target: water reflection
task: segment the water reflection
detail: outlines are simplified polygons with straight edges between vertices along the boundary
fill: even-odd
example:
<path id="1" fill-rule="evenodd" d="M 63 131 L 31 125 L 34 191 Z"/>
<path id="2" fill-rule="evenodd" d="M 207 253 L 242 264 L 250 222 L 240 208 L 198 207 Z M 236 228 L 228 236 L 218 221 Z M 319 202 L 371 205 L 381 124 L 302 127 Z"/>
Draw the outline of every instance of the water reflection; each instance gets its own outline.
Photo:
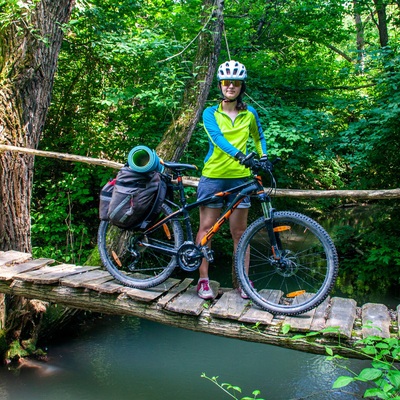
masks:
<path id="1" fill-rule="evenodd" d="M 242 388 L 243 396 L 248 395 L 255 389 L 261 390 L 263 398 L 277 400 L 297 399 L 312 395 L 309 399 L 354 399 L 356 395 L 330 391 L 335 377 L 345 374 L 343 370 L 336 367 L 324 357 L 262 344 L 251 343 L 184 330 L 134 318 L 105 317 L 94 322 L 91 327 L 78 335 L 49 346 L 50 366 L 60 372 L 54 375 L 42 376 L 38 368 L 23 368 L 16 374 L 9 374 L 4 368 L 1 374 L 0 398 L 6 400 L 104 400 L 108 399 L 129 400 L 190 400 L 227 399 L 226 395 L 211 383 L 200 377 L 202 372 L 209 376 L 219 376 L 219 382 L 228 382 Z M 358 371 L 368 365 L 365 361 L 345 360 L 353 370 Z M 352 387 L 351 391 L 358 391 L 357 387 Z"/>

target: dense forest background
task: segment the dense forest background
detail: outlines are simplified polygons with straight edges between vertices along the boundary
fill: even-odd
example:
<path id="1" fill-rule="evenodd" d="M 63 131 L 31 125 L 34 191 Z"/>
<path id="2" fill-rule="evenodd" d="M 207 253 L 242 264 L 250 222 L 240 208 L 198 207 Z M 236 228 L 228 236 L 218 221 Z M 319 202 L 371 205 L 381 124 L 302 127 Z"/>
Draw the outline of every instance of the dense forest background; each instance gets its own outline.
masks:
<path id="1" fill-rule="evenodd" d="M 245 64 L 248 70 L 247 101 L 258 110 L 267 139 L 270 157 L 280 156 L 283 161 L 277 170 L 278 186 L 282 188 L 313 189 L 387 189 L 400 187 L 400 57 L 399 53 L 400 5 L 399 0 L 356 0 L 339 2 L 335 0 L 306 0 L 236 1 L 225 1 L 224 12 L 225 33 L 219 62 L 233 58 Z M 65 35 L 59 58 L 51 105 L 39 149 L 74 154 L 123 162 L 132 147 L 141 144 L 156 148 L 168 128 L 179 115 L 185 86 L 193 77 L 193 67 L 199 34 L 209 28 L 203 16 L 212 13 L 201 0 L 101 0 L 77 1 L 70 23 L 64 27 Z M 84 264 L 95 247 L 98 222 L 98 195 L 101 187 L 116 172 L 105 168 L 41 158 L 36 158 L 32 212 L 32 241 L 34 256 L 53 257 L 60 261 Z M 341 254 L 341 281 L 368 292 L 371 281 L 382 290 L 400 283 L 400 215 L 397 200 L 379 200 L 372 224 L 363 222 L 343 227 L 335 232 L 335 242 Z M 207 148 L 207 141 L 200 123 L 194 132 L 181 161 L 202 165 Z M 283 202 L 293 209 L 326 212 L 352 199 L 339 200 Z M 219 94 L 215 83 L 206 104 L 218 102 Z"/>

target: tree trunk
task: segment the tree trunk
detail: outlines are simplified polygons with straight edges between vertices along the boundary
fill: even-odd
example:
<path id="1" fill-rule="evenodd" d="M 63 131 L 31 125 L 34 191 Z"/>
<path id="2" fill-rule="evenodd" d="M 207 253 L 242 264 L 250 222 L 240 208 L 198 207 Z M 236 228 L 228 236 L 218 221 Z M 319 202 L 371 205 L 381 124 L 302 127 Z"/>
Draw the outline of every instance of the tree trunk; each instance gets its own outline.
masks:
<path id="1" fill-rule="evenodd" d="M 377 24 L 379 33 L 380 43 L 381 47 L 386 47 L 388 44 L 389 39 L 388 32 L 387 24 L 386 9 L 386 5 L 383 0 L 374 0 L 374 5 L 375 3 L 376 10 L 378 17 L 378 22 Z"/>
<path id="2" fill-rule="evenodd" d="M 16 3 L 3 6 L 2 12 L 9 13 L 11 23 L 7 24 L 2 21 L 0 25 L 0 144 L 37 149 L 49 105 L 58 56 L 63 38 L 62 24 L 68 22 L 75 0 L 41 0 L 28 8 L 21 9 Z M 24 252 L 31 252 L 30 209 L 33 176 L 34 156 L 29 154 L 6 151 L 0 154 L 0 250 L 18 250 Z M 40 301 L 28 300 L 18 296 L 10 296 L 5 302 L 6 306 L 5 317 L 6 338 L 8 345 L 13 342 L 19 344 L 20 354 L 24 355 L 34 350 L 42 316 L 46 309 L 46 304 Z"/>
<path id="3" fill-rule="evenodd" d="M 2 52 L 0 59 L 0 144 L 4 144 L 32 148 L 37 148 L 49 105 L 58 56 L 63 36 L 61 25 L 69 20 L 74 0 L 41 0 L 24 15 L 20 9 L 20 16 L 13 23 L 0 27 L 0 41 Z M 33 156 L 8 152 L 0 153 L 0 250 L 14 249 L 27 252 L 31 251 L 30 234 L 30 207 L 34 160 Z"/>
<path id="4" fill-rule="evenodd" d="M 170 160 L 178 160 L 182 155 L 200 118 L 206 100 L 216 71 L 221 44 L 221 40 L 223 28 L 223 0 L 216 0 L 212 17 L 209 24 L 199 37 L 198 47 L 196 57 L 193 64 L 193 79 L 189 81 L 186 86 L 182 102 L 182 106 L 180 114 L 178 118 L 174 120 L 164 135 L 157 149 L 157 153 L 162 158 Z M 204 8 L 208 13 L 215 2 L 208 0 L 203 1 Z M 209 18 L 209 14 L 205 17 L 205 21 Z"/>
<path id="5" fill-rule="evenodd" d="M 364 29 L 364 25 L 362 21 L 361 14 L 359 8 L 358 0 L 353 0 L 354 15 L 356 31 L 357 58 L 357 63 L 360 67 L 360 71 L 362 74 L 364 70 L 365 58 L 365 46 Z"/>

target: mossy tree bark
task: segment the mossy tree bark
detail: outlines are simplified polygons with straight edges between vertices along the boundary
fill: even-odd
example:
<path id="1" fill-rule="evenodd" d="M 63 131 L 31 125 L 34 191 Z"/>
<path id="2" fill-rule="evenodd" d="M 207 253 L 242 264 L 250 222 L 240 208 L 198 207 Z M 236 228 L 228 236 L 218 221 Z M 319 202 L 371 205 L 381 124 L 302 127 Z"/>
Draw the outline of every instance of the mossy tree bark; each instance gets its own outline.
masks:
<path id="1" fill-rule="evenodd" d="M 42 0 L 31 3 L 30 8 L 22 7 L 15 1 L 3 6 L 0 27 L 0 144 L 37 149 L 50 101 L 56 67 L 63 36 L 62 25 L 68 21 L 74 4 L 74 0 Z M 0 153 L 0 250 L 18 250 L 24 252 L 31 252 L 30 207 L 33 176 L 34 159 L 33 155 L 6 151 Z M 14 295 L 6 300 L 6 319 L 7 341 L 31 346 L 37 340 L 37 331 L 41 317 L 46 308 L 44 303 L 27 300 Z"/>
<path id="2" fill-rule="evenodd" d="M 162 158 L 169 160 L 179 160 L 190 140 L 192 134 L 201 116 L 202 111 L 209 92 L 217 66 L 219 53 L 221 48 L 221 41 L 223 29 L 223 0 L 203 0 L 203 8 L 207 14 L 204 19 L 205 24 L 209 20 L 208 24 L 199 36 L 197 52 L 193 65 L 193 78 L 187 83 L 182 100 L 181 111 L 179 115 L 173 122 L 165 133 L 160 143 L 157 147 L 157 153 Z M 210 13 L 212 9 L 212 14 L 210 19 Z"/>

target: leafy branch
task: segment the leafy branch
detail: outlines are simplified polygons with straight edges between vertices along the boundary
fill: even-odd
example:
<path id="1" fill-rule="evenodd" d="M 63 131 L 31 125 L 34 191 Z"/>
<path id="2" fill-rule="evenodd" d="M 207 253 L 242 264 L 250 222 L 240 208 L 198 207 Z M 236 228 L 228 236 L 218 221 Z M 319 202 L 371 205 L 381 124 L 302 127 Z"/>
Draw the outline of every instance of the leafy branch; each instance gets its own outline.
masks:
<path id="1" fill-rule="evenodd" d="M 237 393 L 241 394 L 242 392 L 241 388 L 237 386 L 234 386 L 228 383 L 219 383 L 218 380 L 219 376 L 208 377 L 205 373 L 201 373 L 201 377 L 206 379 L 218 386 L 219 388 L 229 396 L 234 399 L 239 400 L 253 400 L 251 399 L 266 400 L 264 399 L 256 397 L 262 393 L 258 390 L 254 390 L 252 393 L 253 397 L 247 397 L 249 396 L 242 397 L 239 399 L 236 395 Z"/>
<path id="2" fill-rule="evenodd" d="M 347 359 L 339 355 L 335 355 L 331 346 L 324 345 L 326 352 L 328 356 L 327 360 L 335 362 L 337 366 L 347 371 L 351 376 L 339 376 L 333 384 L 332 389 L 340 389 L 354 382 L 360 382 L 369 383 L 372 387 L 366 389 L 363 395 L 364 398 L 395 399 L 400 399 L 400 372 L 397 364 L 400 360 L 400 342 L 398 338 L 385 338 L 378 336 L 371 336 L 356 341 L 355 346 L 361 346 L 361 347 L 349 350 L 361 358 L 367 358 L 371 360 L 371 367 L 365 368 L 358 374 L 337 361 Z M 316 332 L 312 332 L 302 335 L 295 335 L 290 340 L 306 340 L 310 343 L 307 339 L 326 333 L 331 333 L 335 331 L 340 335 L 339 328 L 330 328 Z M 291 328 L 287 324 L 281 329 L 287 333 Z M 372 326 L 372 322 L 368 322 L 368 328 L 380 328 Z M 312 345 L 321 346 L 320 344 L 314 342 Z M 340 342 L 338 348 L 343 348 Z"/>

